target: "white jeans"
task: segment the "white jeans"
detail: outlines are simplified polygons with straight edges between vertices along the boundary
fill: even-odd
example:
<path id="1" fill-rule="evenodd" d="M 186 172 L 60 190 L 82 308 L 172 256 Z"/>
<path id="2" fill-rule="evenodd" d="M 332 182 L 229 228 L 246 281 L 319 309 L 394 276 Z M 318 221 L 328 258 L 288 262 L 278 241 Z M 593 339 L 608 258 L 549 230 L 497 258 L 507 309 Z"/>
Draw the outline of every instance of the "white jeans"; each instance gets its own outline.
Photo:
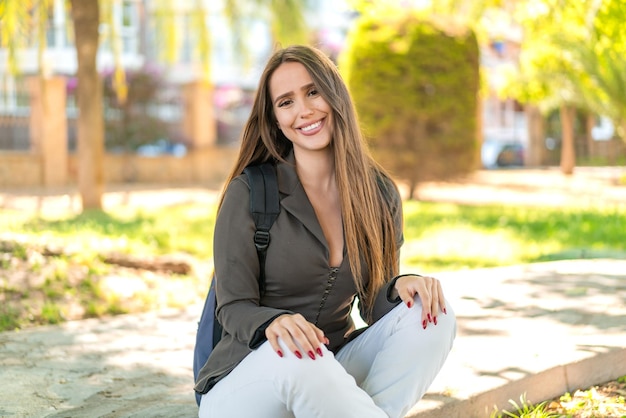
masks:
<path id="1" fill-rule="evenodd" d="M 199 418 L 311 418 L 315 417 L 338 418 L 402 418 L 421 399 L 443 365 L 451 348 L 456 332 L 456 319 L 451 307 L 447 305 L 447 315 L 442 313 L 437 318 L 437 326 L 430 322 L 425 330 L 421 327 L 421 300 L 417 297 L 411 310 L 401 303 L 367 330 L 345 346 L 336 355 L 324 348 L 322 357 L 317 355 L 315 361 L 305 355 L 300 360 L 282 344 L 284 358 L 279 357 L 267 341 L 250 354 L 227 376 L 202 397 L 199 412 Z"/>

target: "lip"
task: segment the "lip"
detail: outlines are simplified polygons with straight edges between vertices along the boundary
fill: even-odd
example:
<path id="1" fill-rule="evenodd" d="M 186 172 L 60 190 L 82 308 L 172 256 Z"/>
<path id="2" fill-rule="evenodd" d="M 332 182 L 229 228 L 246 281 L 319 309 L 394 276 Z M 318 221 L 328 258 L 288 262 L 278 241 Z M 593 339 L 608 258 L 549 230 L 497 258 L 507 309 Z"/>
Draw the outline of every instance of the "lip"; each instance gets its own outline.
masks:
<path id="1" fill-rule="evenodd" d="M 325 118 L 312 122 L 308 122 L 296 128 L 300 132 L 305 135 L 312 135 L 320 131 L 323 127 L 325 122 Z M 319 126 L 316 127 L 308 131 L 304 131 L 303 128 L 313 125 L 319 123 Z"/>

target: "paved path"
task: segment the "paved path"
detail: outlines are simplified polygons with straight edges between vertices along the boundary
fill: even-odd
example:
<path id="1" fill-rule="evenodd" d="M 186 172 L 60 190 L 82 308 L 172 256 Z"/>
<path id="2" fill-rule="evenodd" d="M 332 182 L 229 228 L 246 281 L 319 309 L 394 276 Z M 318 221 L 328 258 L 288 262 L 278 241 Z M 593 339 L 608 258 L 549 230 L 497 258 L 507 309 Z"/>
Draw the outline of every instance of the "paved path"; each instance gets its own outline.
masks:
<path id="1" fill-rule="evenodd" d="M 517 400 L 525 392 L 529 400 L 537 402 L 572 390 L 607 381 L 626 374 L 626 260 L 577 260 L 439 274 L 448 298 L 456 311 L 459 323 L 458 337 L 446 365 L 425 397 L 408 415 L 414 418 L 488 418 L 493 406 L 506 407 L 509 399 Z M 194 417 L 197 411 L 193 397 L 191 365 L 196 323 L 201 306 L 192 306 L 185 310 L 122 316 L 101 320 L 87 320 L 14 332 L 0 333 L 0 417 Z"/>
<path id="2" fill-rule="evenodd" d="M 518 401 L 524 393 L 529 401 L 538 402 L 593 385 L 606 382 L 626 374 L 626 260 L 574 260 L 460 272 L 438 275 L 444 284 L 444 291 L 455 307 L 459 323 L 458 336 L 448 361 L 425 397 L 409 415 L 418 418 L 487 418 L 495 405 L 501 408 L 510 407 L 509 400 Z"/>

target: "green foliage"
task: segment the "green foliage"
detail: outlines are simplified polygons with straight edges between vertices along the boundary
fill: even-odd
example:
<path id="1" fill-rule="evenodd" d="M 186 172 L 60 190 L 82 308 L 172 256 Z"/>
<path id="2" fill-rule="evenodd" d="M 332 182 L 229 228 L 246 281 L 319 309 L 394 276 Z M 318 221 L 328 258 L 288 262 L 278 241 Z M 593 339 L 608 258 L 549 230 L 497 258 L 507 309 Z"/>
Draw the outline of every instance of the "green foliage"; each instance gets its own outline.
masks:
<path id="1" fill-rule="evenodd" d="M 503 96 L 514 97 L 521 101 L 537 104 L 545 112 L 557 108 L 563 103 L 577 106 L 611 118 L 622 137 L 626 139 L 626 76 L 623 69 L 626 64 L 626 34 L 623 30 L 623 22 L 626 17 L 626 4 L 621 0 L 590 1 L 570 0 L 538 0 L 530 2 L 519 2 L 516 16 L 523 28 L 525 35 L 521 53 L 519 71 L 508 74 L 508 81 L 501 92 Z"/>
<path id="2" fill-rule="evenodd" d="M 501 413 L 498 411 L 493 412 L 490 417 L 493 418 L 503 418 L 507 417 L 514 418 L 555 418 L 558 416 L 546 411 L 545 412 L 546 404 L 545 402 L 535 405 L 534 405 L 526 400 L 525 395 L 520 396 L 520 404 L 510 399 L 509 403 L 515 408 L 513 412 L 505 411 Z"/>
<path id="3" fill-rule="evenodd" d="M 54 303 L 50 302 L 46 302 L 42 308 L 40 314 L 41 318 L 40 319 L 42 323 L 49 324 L 57 324 L 63 321 L 63 317 L 60 306 Z"/>
<path id="4" fill-rule="evenodd" d="M 477 165 L 477 97 L 479 84 L 478 47 L 474 33 L 465 27 L 455 27 L 449 22 L 438 24 L 424 20 L 413 11 L 400 14 L 365 15 L 359 20 L 348 38 L 347 47 L 340 57 L 340 68 L 352 93 L 359 116 L 377 160 L 397 177 L 408 180 L 413 188 L 421 181 L 447 178 L 472 171 Z"/>
<path id="5" fill-rule="evenodd" d="M 46 32 L 48 29 L 48 21 L 53 5 L 53 0 L 26 0 L 20 1 L 4 0 L 0 0 L 0 47 L 7 49 L 7 66 L 11 74 L 15 75 L 19 73 L 18 63 L 19 65 L 18 52 L 20 48 L 37 46 L 37 57 L 41 61 L 43 56 L 43 52 L 46 47 Z M 40 73 L 43 73 L 43 68 L 39 68 Z"/>
<path id="6" fill-rule="evenodd" d="M 18 329 L 20 324 L 20 311 L 14 307 L 5 303 L 0 304 L 0 331 Z"/>
<path id="7" fill-rule="evenodd" d="M 106 113 L 110 115 L 105 121 L 106 148 L 121 148 L 127 151 L 134 151 L 140 146 L 168 136 L 167 128 L 165 123 L 150 113 L 150 105 L 155 102 L 157 92 L 161 86 L 159 74 L 145 69 L 131 72 L 125 75 L 128 90 L 123 101 L 118 98 L 119 87 L 115 81 L 115 72 L 105 75 L 103 82 L 104 86 L 103 94 L 106 105 Z"/>
<path id="8" fill-rule="evenodd" d="M 584 390 L 576 390 L 573 394 L 568 392 L 560 397 L 557 404 L 554 409 L 560 413 L 559 417 L 585 417 L 589 416 L 594 417 L 626 417 L 626 401 L 624 397 L 623 384 L 626 383 L 626 377 L 622 376 L 613 382 L 608 382 L 598 386 L 593 386 Z"/>
<path id="9" fill-rule="evenodd" d="M 286 46 L 292 43 L 306 43 L 311 32 L 304 18 L 304 12 L 310 4 L 305 0 L 285 0 L 268 2 L 263 0 L 225 0 L 220 10 L 233 34 L 232 46 L 237 55 L 245 61 L 250 57 L 250 52 L 255 48 L 254 41 L 250 44 L 245 41 L 251 38 L 251 23 L 260 20 L 268 24 L 273 41 Z M 201 63 L 204 79 L 210 81 L 213 63 L 211 59 L 213 26 L 207 23 L 211 8 L 207 6 L 208 2 L 196 0 L 187 3 L 186 9 L 182 14 L 180 2 L 173 0 L 156 0 L 153 5 L 153 15 L 150 22 L 154 29 L 155 39 L 160 58 L 166 62 L 173 63 L 179 58 L 182 43 L 186 36 L 186 32 L 196 34 L 192 61 Z M 189 18 L 186 22 L 182 18 Z"/>

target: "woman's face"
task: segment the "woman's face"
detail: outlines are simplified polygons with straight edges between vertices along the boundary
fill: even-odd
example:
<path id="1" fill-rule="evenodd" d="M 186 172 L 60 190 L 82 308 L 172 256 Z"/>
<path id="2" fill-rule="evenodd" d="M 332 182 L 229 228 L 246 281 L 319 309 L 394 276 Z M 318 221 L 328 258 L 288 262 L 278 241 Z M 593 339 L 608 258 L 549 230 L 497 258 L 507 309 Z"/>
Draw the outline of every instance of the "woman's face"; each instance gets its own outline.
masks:
<path id="1" fill-rule="evenodd" d="M 328 148 L 332 137 L 332 111 L 330 106 L 320 94 L 307 70 L 300 62 L 287 62 L 281 64 L 274 72 L 269 81 L 269 87 L 273 108 L 279 127 L 285 136 L 293 143 L 294 150 L 320 151 Z"/>

